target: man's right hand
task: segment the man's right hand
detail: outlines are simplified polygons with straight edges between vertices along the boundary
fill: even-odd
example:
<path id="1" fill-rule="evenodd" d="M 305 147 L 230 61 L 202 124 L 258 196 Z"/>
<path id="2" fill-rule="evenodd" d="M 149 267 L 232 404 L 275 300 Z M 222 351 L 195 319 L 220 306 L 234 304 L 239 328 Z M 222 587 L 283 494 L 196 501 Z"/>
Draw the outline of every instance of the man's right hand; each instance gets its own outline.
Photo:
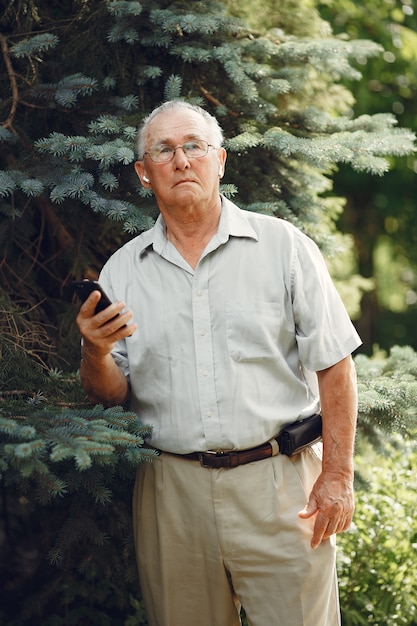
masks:
<path id="1" fill-rule="evenodd" d="M 118 340 L 131 336 L 137 328 L 137 324 L 128 324 L 133 315 L 132 311 L 128 311 L 122 312 L 126 305 L 121 301 L 114 303 L 99 313 L 95 314 L 95 308 L 101 296 L 99 291 L 93 291 L 85 302 L 81 306 L 76 321 L 84 343 L 84 352 L 86 348 L 89 353 L 99 359 L 110 353 Z"/>
<path id="2" fill-rule="evenodd" d="M 83 340 L 83 356 L 80 368 L 81 382 L 91 401 L 109 406 L 126 403 L 131 388 L 125 376 L 112 358 L 111 353 L 117 341 L 131 336 L 138 328 L 134 323 L 128 324 L 134 314 L 130 311 L 122 312 L 126 304 L 121 301 L 112 304 L 95 315 L 95 307 L 100 298 L 100 291 L 93 291 L 80 308 L 76 321 Z"/>

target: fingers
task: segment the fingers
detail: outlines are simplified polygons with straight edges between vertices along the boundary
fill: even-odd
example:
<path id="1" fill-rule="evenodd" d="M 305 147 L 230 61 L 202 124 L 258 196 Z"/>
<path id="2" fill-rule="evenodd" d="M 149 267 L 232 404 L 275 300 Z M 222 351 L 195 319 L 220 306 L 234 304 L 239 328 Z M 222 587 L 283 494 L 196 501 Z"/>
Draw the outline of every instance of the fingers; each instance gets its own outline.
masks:
<path id="1" fill-rule="evenodd" d="M 89 296 L 80 308 L 80 317 L 91 318 L 96 316 L 96 307 L 101 299 L 101 295 L 99 291 L 95 289 Z M 101 325 L 122 311 L 125 306 L 125 302 L 117 302 L 111 304 L 98 313 L 96 321 Z"/>
<path id="2" fill-rule="evenodd" d="M 311 543 L 312 548 L 315 549 L 324 541 L 334 534 L 343 532 L 349 528 L 352 520 L 354 509 L 353 489 L 351 483 L 344 480 L 342 481 L 335 480 L 334 477 L 329 480 L 322 474 L 314 486 L 307 505 L 298 514 L 301 519 L 308 519 L 315 516 L 313 533 Z"/>
<path id="3" fill-rule="evenodd" d="M 314 497 L 310 496 L 309 503 L 297 515 L 302 519 L 308 519 L 314 516 L 316 516 L 311 544 L 311 548 L 315 549 L 319 546 L 321 542 L 336 532 L 337 521 L 333 518 L 328 519 L 327 515 L 322 513 L 316 500 Z"/>
<path id="4" fill-rule="evenodd" d="M 311 543 L 312 548 L 315 549 L 324 541 L 328 539 L 333 535 L 346 531 L 349 527 L 351 522 L 351 515 L 341 515 L 340 517 L 336 516 L 328 518 L 326 515 L 319 512 L 316 519 Z"/>
<path id="5" fill-rule="evenodd" d="M 311 542 L 311 548 L 316 549 L 324 541 L 337 532 L 338 521 L 329 519 L 323 514 L 319 513 L 317 517 L 315 522 L 313 534 Z"/>
<path id="6" fill-rule="evenodd" d="M 130 336 L 134 333 L 137 327 L 136 324 L 129 324 L 133 315 L 132 311 L 122 311 L 125 307 L 125 303 L 121 301 L 113 303 L 103 310 L 95 314 L 96 306 L 100 299 L 100 291 L 93 291 L 80 308 L 78 315 L 76 319 L 80 332 L 84 339 L 92 343 L 96 343 L 103 340 L 109 340 L 113 343 L 120 339 Z"/>
<path id="7" fill-rule="evenodd" d="M 111 335 L 120 330 L 125 328 L 132 318 L 133 314 L 131 311 L 126 311 L 122 312 L 125 305 L 123 302 L 112 304 L 112 305 L 90 318 L 92 328 L 99 331 L 100 336 L 106 337 Z"/>

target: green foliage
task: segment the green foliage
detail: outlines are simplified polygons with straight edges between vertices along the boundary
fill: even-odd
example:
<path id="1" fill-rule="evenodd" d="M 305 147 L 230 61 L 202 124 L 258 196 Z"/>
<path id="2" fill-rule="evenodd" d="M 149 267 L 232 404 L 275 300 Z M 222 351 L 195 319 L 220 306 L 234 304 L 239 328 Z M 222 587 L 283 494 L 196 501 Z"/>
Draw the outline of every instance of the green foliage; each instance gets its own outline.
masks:
<path id="1" fill-rule="evenodd" d="M 415 625 L 417 621 L 417 575 L 415 566 L 417 555 L 416 493 L 417 485 L 415 469 L 417 461 L 415 446 L 396 437 L 386 442 L 379 455 L 368 445 L 361 444 L 356 462 L 357 469 L 367 481 L 366 487 L 356 489 L 356 511 L 352 528 L 338 539 L 339 551 L 338 560 L 340 596 L 344 626 L 382 625 L 386 626 Z"/>
<path id="2" fill-rule="evenodd" d="M 19 482 L 19 477 L 34 483 L 35 491 L 39 500 L 44 503 L 57 495 L 62 495 L 68 491 L 70 481 L 72 491 L 77 490 L 77 486 L 74 482 L 72 464 L 64 463 L 60 468 L 60 478 L 51 470 L 50 465 L 73 459 L 78 470 L 82 472 L 93 467 L 114 465 L 115 459 L 136 465 L 141 461 L 156 455 L 152 450 L 141 450 L 146 435 L 150 432 L 149 428 L 138 425 L 137 415 L 127 413 L 121 408 L 115 407 L 105 410 L 100 406 L 76 409 L 65 407 L 59 412 L 56 407 L 48 407 L 35 411 L 31 410 L 30 404 L 26 404 L 26 416 L 23 407 L 13 406 L 19 414 L 16 419 L 12 415 L 0 416 L 0 432 L 4 441 L 0 449 L 0 466 L 12 482 Z M 105 503 L 109 497 L 108 491 L 99 489 L 98 485 L 91 484 L 89 490 L 98 503 Z M 81 476 L 84 488 L 89 474 Z M 70 472 L 71 477 L 67 477 L 66 472 Z"/>
<path id="3" fill-rule="evenodd" d="M 24 39 L 17 43 L 10 49 L 13 56 L 19 59 L 24 57 L 29 58 L 36 54 L 37 55 L 51 48 L 56 47 L 59 41 L 58 37 L 49 33 L 42 33 L 44 34 L 37 35 L 30 38 Z"/>
<path id="4" fill-rule="evenodd" d="M 386 433 L 398 432 L 407 437 L 414 437 L 417 430 L 417 353 L 410 347 L 404 347 L 394 346 L 388 355 L 377 349 L 371 358 L 361 355 L 356 356 L 355 361 L 358 378 L 359 404 L 359 425 L 362 435 L 368 438 L 376 447 L 381 439 L 381 429 Z"/>
<path id="5" fill-rule="evenodd" d="M 142 445 L 149 429 L 139 424 L 137 416 L 118 407 L 106 410 L 89 405 L 76 374 L 68 374 L 47 365 L 54 353 L 43 325 L 31 323 L 23 310 L 4 298 L 0 325 L 1 377 L 0 408 L 0 577 L 4 583 L 0 587 L 0 623 L 10 626 L 22 626 L 39 623 L 47 625 L 83 625 L 124 624 L 124 618 L 137 612 L 130 599 L 134 596 L 139 605 L 137 578 L 134 557 L 130 503 L 135 471 L 138 463 L 151 460 L 156 453 Z"/>
<path id="6" fill-rule="evenodd" d="M 151 461 L 157 452 L 144 447 L 144 440 L 150 429 L 139 424 L 137 416 L 117 407 L 105 410 L 101 406 L 83 408 L 48 406 L 33 411 L 32 405 L 21 401 L 13 404 L 13 413 L 7 410 L 0 413 L 0 478 L 2 485 L 0 548 L 0 577 L 6 581 L 0 592 L 1 607 L 0 622 L 13 626 L 40 623 L 47 625 L 81 625 L 124 624 L 124 620 L 132 611 L 132 596 L 136 597 L 134 614 L 139 615 L 139 594 L 134 558 L 130 502 L 137 463 Z M 24 605 L 19 601 L 23 594 L 25 598 Z"/>
<path id="7" fill-rule="evenodd" d="M 355 174 L 345 167 L 335 177 L 335 189 L 349 200 L 340 225 L 354 235 L 358 251 L 359 270 L 362 275 L 374 277 L 376 291 L 366 296 L 362 307 L 363 313 L 358 323 L 360 332 L 370 348 L 376 342 L 387 350 L 395 343 L 405 343 L 417 348 L 417 337 L 414 323 L 417 301 L 417 233 L 415 215 L 415 183 L 417 162 L 415 153 L 406 158 L 392 160 L 393 168 L 389 175 L 377 180 L 371 186 L 367 177 Z M 380 111 L 394 112 L 401 124 L 415 129 L 417 125 L 417 15 L 415 3 L 401 0 L 369 0 L 357 3 L 347 0 L 322 0 L 316 4 L 323 18 L 331 24 L 336 35 L 346 38 L 370 38 L 381 45 L 385 51 L 365 65 L 358 58 L 364 80 L 348 84 L 355 98 L 354 110 L 358 114 Z M 394 265 L 402 267 L 397 276 L 393 276 L 392 269 Z"/>

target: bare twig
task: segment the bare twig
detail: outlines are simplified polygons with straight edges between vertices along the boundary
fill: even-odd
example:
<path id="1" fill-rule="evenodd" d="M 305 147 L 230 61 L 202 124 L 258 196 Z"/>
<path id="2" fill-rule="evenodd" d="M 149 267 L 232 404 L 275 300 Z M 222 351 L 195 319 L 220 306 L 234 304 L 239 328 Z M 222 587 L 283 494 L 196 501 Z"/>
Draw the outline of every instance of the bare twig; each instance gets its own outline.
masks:
<path id="1" fill-rule="evenodd" d="M 222 106 L 224 106 L 220 101 L 211 94 L 209 93 L 207 89 L 205 89 L 199 82 L 199 88 L 201 92 L 206 99 L 217 107 Z M 232 116 L 233 117 L 239 117 L 238 113 L 229 109 L 228 110 L 228 114 Z"/>
<path id="2" fill-rule="evenodd" d="M 8 46 L 6 37 L 0 33 L 0 44 L 3 56 L 4 61 L 9 79 L 11 87 L 12 95 L 12 103 L 10 111 L 8 117 L 4 123 L 2 123 L 2 126 L 9 129 L 15 133 L 15 131 L 13 127 L 13 123 L 17 108 L 19 96 L 19 93 L 17 84 L 16 75 L 14 70 L 10 59 Z"/>

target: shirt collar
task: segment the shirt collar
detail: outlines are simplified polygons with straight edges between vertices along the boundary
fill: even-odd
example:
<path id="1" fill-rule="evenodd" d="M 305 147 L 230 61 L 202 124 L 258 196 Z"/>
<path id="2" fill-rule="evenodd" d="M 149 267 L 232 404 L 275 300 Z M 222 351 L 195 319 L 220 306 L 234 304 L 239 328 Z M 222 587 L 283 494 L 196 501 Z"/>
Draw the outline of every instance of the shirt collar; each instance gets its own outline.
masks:
<path id="1" fill-rule="evenodd" d="M 223 238 L 232 236 L 234 237 L 251 238 L 257 241 L 258 239 L 258 235 L 251 225 L 248 216 L 248 212 L 244 211 L 232 202 L 223 196 L 221 196 L 222 204 L 222 212 L 219 224 L 218 235 Z"/>
<path id="2" fill-rule="evenodd" d="M 221 196 L 222 209 L 218 229 L 214 238 L 218 244 L 225 244 L 230 237 L 250 238 L 258 241 L 258 235 L 251 225 L 246 211 L 241 210 L 238 206 L 223 196 Z M 157 219 L 154 226 L 149 230 L 142 234 L 139 253 L 141 257 L 145 254 L 147 249 L 151 247 L 159 254 L 161 254 L 168 242 L 166 235 L 166 227 L 161 213 Z"/>

